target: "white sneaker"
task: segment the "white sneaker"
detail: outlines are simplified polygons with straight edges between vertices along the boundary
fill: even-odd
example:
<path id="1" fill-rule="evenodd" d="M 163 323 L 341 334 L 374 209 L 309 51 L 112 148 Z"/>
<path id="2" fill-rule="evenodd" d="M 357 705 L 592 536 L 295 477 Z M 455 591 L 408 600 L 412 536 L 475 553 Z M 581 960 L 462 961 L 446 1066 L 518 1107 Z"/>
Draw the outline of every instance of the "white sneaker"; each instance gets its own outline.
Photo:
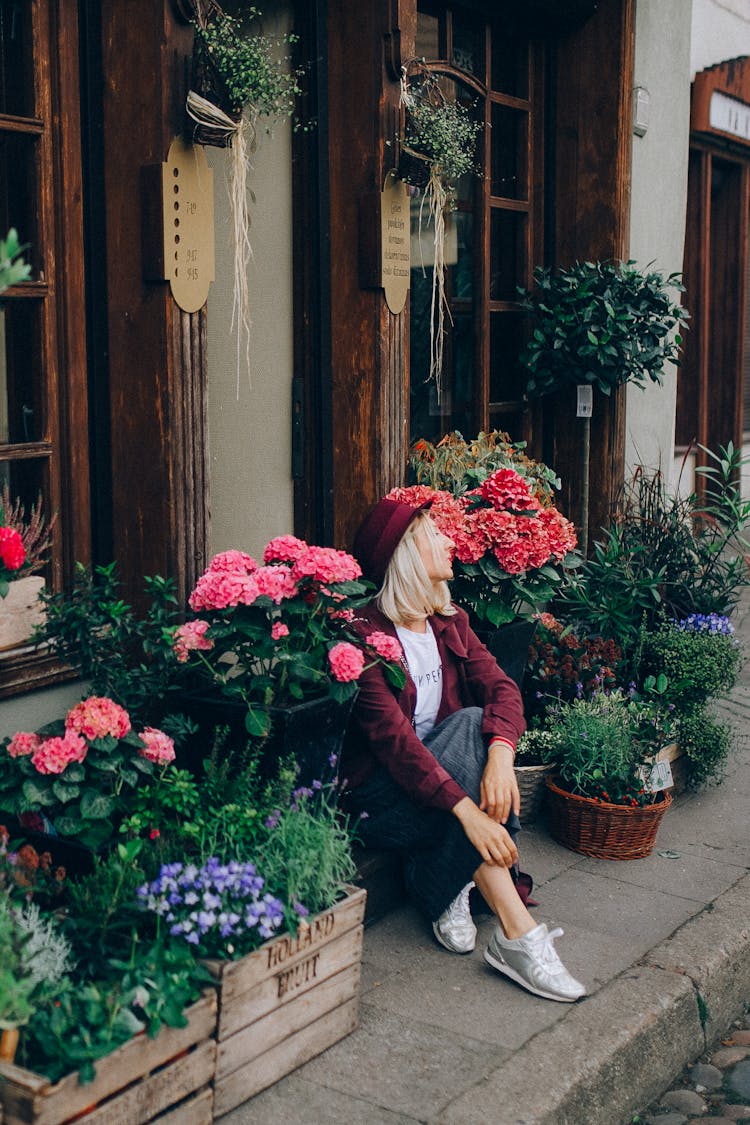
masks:
<path id="1" fill-rule="evenodd" d="M 508 940 L 498 926 L 483 956 L 490 965 L 531 992 L 544 998 L 564 1002 L 573 1002 L 586 994 L 585 986 L 573 978 L 565 968 L 554 948 L 554 939 L 564 933 L 559 928 L 549 932 L 543 923 L 518 939 Z"/>
<path id="2" fill-rule="evenodd" d="M 477 929 L 473 922 L 470 910 L 469 899 L 470 891 L 475 886 L 474 882 L 469 882 L 438 919 L 432 924 L 434 934 L 439 943 L 451 952 L 466 953 L 473 951 L 476 945 Z"/>

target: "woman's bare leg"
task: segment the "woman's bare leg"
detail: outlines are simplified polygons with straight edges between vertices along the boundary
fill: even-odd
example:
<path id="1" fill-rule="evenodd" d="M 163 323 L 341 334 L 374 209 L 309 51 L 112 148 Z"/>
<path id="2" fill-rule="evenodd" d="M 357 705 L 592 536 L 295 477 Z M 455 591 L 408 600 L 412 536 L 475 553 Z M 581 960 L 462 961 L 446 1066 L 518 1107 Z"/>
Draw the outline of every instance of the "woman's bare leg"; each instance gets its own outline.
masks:
<path id="1" fill-rule="evenodd" d="M 475 882 L 485 900 L 499 920 L 506 937 L 510 940 L 523 936 L 533 929 L 537 924 L 519 896 L 509 868 L 497 865 L 482 863 L 473 876 Z"/>

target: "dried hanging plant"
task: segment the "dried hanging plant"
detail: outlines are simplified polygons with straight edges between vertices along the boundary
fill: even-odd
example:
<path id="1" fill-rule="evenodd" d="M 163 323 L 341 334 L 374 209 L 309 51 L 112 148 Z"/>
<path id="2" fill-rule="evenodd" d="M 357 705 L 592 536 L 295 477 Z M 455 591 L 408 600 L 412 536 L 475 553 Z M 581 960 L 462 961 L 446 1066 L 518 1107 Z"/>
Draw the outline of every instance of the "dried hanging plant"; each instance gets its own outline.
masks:
<path id="1" fill-rule="evenodd" d="M 483 125 L 472 117 L 472 107 L 447 99 L 439 84 L 437 75 L 428 68 L 424 60 L 413 60 L 402 67 L 400 105 L 405 109 L 405 126 L 401 144 L 400 177 L 423 191 L 419 211 L 420 232 L 424 222 L 433 224 L 434 246 L 430 327 L 430 378 L 435 380 L 439 403 L 443 389 L 444 321 L 446 313 L 452 319 L 445 292 L 445 216 L 454 206 L 455 184 L 462 175 L 479 172 L 475 162 L 476 141 Z M 424 179 L 425 165 L 428 173 L 425 185 Z"/>
<path id="2" fill-rule="evenodd" d="M 250 221 L 247 184 L 251 156 L 257 148 L 257 123 L 261 117 L 267 118 L 266 131 L 270 133 L 273 119 L 294 118 L 296 99 L 301 93 L 299 81 L 303 71 L 290 66 L 290 58 L 282 52 L 295 44 L 299 38 L 291 33 L 273 36 L 247 29 L 246 22 L 257 20 L 261 14 L 257 8 L 249 6 L 242 21 L 227 14 L 212 0 L 210 5 L 196 9 L 193 83 L 196 88 L 189 91 L 186 103 L 187 114 L 193 123 L 190 136 L 193 142 L 230 148 L 229 193 L 234 245 L 234 274 L 232 328 L 237 330 L 237 367 L 238 395 L 242 337 L 245 341 L 245 359 L 249 374 L 251 325 L 248 276 L 252 250 L 249 234 Z"/>

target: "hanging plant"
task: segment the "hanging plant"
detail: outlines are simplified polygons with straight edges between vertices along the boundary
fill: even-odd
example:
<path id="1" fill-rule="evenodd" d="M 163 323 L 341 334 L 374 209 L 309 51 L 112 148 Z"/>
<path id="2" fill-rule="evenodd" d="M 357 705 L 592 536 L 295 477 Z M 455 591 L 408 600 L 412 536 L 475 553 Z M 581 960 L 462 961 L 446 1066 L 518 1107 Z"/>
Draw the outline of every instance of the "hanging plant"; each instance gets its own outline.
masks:
<path id="1" fill-rule="evenodd" d="M 399 177 L 423 192 L 419 210 L 419 225 L 433 223 L 434 249 L 430 327 L 430 378 L 435 380 L 439 402 L 442 394 L 442 383 L 445 313 L 451 316 L 444 288 L 446 214 L 455 208 L 455 185 L 462 176 L 479 172 L 476 162 L 476 143 L 482 124 L 472 116 L 473 107 L 447 98 L 440 85 L 438 76 L 428 68 L 424 60 L 413 60 L 402 68 L 400 103 L 405 109 L 405 124 L 400 146 Z"/>
<path id="2" fill-rule="evenodd" d="M 234 288 L 232 326 L 237 328 L 237 359 L 239 376 L 241 337 L 245 337 L 247 365 L 249 369 L 249 336 L 251 324 L 249 308 L 248 273 L 252 250 L 249 235 L 250 222 L 247 183 L 251 156 L 256 151 L 258 121 L 266 118 L 265 132 L 271 134 L 273 121 L 285 118 L 295 119 L 296 100 L 302 93 L 299 83 L 304 69 L 292 67 L 288 50 L 298 42 L 298 36 L 288 33 L 271 36 L 251 28 L 253 23 L 261 18 L 261 12 L 254 6 L 249 7 L 241 20 L 228 14 L 213 0 L 207 3 L 195 1 L 195 31 L 192 85 L 185 105 L 190 120 L 189 139 L 194 143 L 230 148 L 229 191 L 234 243 Z"/>

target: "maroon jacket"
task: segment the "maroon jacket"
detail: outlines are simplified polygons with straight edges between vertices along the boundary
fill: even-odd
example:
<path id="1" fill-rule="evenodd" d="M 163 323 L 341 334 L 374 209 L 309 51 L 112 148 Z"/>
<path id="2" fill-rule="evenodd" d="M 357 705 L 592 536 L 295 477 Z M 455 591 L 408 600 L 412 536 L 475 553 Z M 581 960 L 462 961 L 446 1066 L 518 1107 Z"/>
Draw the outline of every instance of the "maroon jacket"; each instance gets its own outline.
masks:
<path id="1" fill-rule="evenodd" d="M 417 689 L 407 672 L 406 685 L 399 691 L 388 683 L 379 663 L 362 674 L 342 757 L 341 776 L 347 779 L 349 788 L 357 788 L 374 770 L 379 761 L 417 804 L 449 810 L 466 794 L 417 736 L 413 726 Z M 484 712 L 482 731 L 487 737 L 500 736 L 515 745 L 525 726 L 520 692 L 514 681 L 509 678 L 470 628 L 467 613 L 458 607 L 455 616 L 434 615 L 429 618 L 442 662 L 442 697 L 436 723 L 463 707 L 480 706 Z M 377 630 L 396 637 L 394 625 L 371 604 L 355 624 L 363 637 Z"/>

